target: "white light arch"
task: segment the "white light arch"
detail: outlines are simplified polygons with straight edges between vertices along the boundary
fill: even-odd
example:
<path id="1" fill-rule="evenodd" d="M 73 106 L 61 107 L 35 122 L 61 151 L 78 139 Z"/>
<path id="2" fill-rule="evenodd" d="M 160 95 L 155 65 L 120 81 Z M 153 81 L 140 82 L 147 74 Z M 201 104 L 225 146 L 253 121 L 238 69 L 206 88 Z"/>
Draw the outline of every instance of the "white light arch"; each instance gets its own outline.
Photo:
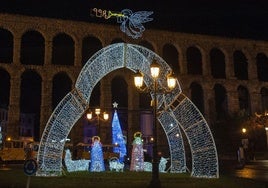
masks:
<path id="1" fill-rule="evenodd" d="M 117 43 L 108 46 L 100 50 L 91 57 L 84 66 L 79 75 L 74 89 L 65 96 L 55 109 L 48 121 L 43 133 L 41 140 L 37 159 L 38 165 L 37 176 L 58 176 L 62 175 L 62 157 L 65 141 L 72 128 L 85 111 L 87 110 L 91 94 L 95 86 L 104 76 L 113 71 L 122 68 L 126 68 L 134 71 L 139 70 L 145 75 L 144 82 L 148 86 L 154 82 L 150 75 L 150 65 L 153 59 L 157 61 L 161 67 L 161 73 L 158 85 L 167 88 L 165 77 L 171 70 L 168 64 L 160 57 L 152 51 L 144 47 L 138 45 L 123 43 Z M 186 136 L 190 146 L 192 157 L 192 167 L 191 176 L 198 177 L 219 178 L 218 158 L 216 147 L 212 134 L 206 121 L 200 112 L 192 102 L 182 93 L 178 80 L 177 86 L 171 93 L 162 95 L 158 97 L 158 109 L 160 113 L 158 119 L 164 130 L 169 144 L 171 165 L 170 172 L 177 173 L 186 172 L 186 163 L 184 146 L 181 131 L 182 130 Z"/>

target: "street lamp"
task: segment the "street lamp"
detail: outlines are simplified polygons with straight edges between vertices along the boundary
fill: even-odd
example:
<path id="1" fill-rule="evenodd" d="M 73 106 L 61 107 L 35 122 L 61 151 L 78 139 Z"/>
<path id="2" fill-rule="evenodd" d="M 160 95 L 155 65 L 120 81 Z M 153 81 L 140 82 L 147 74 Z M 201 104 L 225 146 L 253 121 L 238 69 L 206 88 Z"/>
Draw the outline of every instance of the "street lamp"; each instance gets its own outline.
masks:
<path id="1" fill-rule="evenodd" d="M 144 92 L 144 91 L 148 92 L 153 92 L 153 100 L 151 104 L 153 107 L 153 118 L 154 116 L 153 123 L 153 149 L 152 170 L 152 178 L 149 187 L 153 187 L 153 188 L 157 187 L 161 187 L 161 183 L 159 177 L 159 161 L 157 145 L 157 105 L 158 107 L 157 100 L 157 95 L 161 93 L 170 91 L 175 88 L 176 84 L 176 80 L 171 74 L 167 76 L 167 85 L 169 90 L 168 91 L 163 88 L 159 88 L 158 84 L 158 80 L 160 71 L 160 67 L 158 63 L 157 63 L 155 59 L 151 64 L 150 67 L 150 72 L 153 79 L 153 87 L 143 87 L 143 75 L 139 72 L 137 72 L 134 76 L 134 81 L 135 85 L 140 91 Z"/>
<path id="2" fill-rule="evenodd" d="M 104 111 L 102 117 L 101 116 L 101 110 L 100 108 L 96 108 L 95 111 L 95 113 L 96 117 L 93 117 L 93 115 L 92 111 L 89 111 L 86 115 L 87 119 L 93 121 L 91 120 L 97 119 L 97 135 L 100 135 L 100 120 L 107 121 L 109 118 L 109 114 Z"/>
<path id="3" fill-rule="evenodd" d="M 244 135 L 247 131 L 247 129 L 246 128 L 242 128 L 242 132 Z"/>

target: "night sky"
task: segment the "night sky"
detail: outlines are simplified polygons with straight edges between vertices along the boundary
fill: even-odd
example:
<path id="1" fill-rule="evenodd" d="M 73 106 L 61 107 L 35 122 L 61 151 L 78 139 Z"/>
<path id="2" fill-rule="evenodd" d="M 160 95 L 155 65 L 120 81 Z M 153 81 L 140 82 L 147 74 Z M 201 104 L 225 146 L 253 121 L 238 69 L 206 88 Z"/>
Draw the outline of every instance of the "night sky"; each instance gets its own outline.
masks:
<path id="1" fill-rule="evenodd" d="M 103 19 L 90 17 L 90 9 L 94 8 L 98 8 L 115 11 L 120 11 L 127 8 L 134 12 L 139 11 L 154 11 L 151 17 L 155 20 L 144 25 L 146 29 L 162 29 L 190 33 L 205 34 L 232 37 L 268 40 L 268 0 L 180 0 L 107 0 L 22 0 L 1 0 L 0 12 L 5 12 L 28 15 L 46 17 L 74 20 L 78 20 L 88 22 L 100 22 L 110 24 L 117 24 L 115 19 L 111 19 L 107 20 Z"/>

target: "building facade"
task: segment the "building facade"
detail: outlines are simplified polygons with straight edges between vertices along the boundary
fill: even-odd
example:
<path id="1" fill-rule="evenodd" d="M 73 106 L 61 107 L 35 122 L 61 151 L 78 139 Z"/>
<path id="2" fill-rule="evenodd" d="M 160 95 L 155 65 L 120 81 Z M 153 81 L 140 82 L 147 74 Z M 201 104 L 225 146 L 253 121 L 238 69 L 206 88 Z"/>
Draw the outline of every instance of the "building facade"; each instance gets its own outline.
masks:
<path id="1" fill-rule="evenodd" d="M 19 137 L 19 122 L 21 113 L 35 113 L 38 121 L 37 129 L 40 134 L 34 139 L 39 140 L 49 118 L 59 101 L 72 89 L 83 66 L 92 55 L 99 50 L 113 43 L 122 42 L 138 44 L 152 50 L 160 56 L 171 66 L 181 85 L 183 93 L 191 99 L 203 114 L 209 125 L 233 115 L 242 110 L 249 115 L 262 112 L 268 109 L 268 42 L 246 39 L 230 38 L 147 29 L 139 40 L 130 38 L 120 31 L 119 25 L 98 24 L 75 21 L 7 14 L 0 14 L 0 103 L 1 107 L 8 110 L 7 136 Z M 126 121 L 129 136 L 128 140 L 131 144 L 132 135 L 139 130 L 139 109 L 149 108 L 144 102 L 148 96 L 139 94 L 133 83 L 133 75 L 131 71 L 122 69 L 112 72 L 102 79 L 93 94 L 90 106 L 99 106 L 104 109 L 110 109 L 113 102 L 117 101 L 122 108 L 127 109 L 127 117 Z M 73 129 L 71 134 L 75 136 L 77 143 L 83 135 L 82 130 L 83 123 L 81 119 Z M 102 140 L 110 141 L 110 123 L 103 124 Z"/>

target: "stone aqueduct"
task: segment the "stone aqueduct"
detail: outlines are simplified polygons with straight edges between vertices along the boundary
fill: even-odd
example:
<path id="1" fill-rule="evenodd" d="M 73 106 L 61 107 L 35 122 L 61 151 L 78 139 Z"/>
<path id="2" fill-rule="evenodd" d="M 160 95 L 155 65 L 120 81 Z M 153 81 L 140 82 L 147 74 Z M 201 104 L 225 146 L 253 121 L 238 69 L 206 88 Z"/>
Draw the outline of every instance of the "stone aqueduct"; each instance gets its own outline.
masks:
<path id="1" fill-rule="evenodd" d="M 203 102 L 201 110 L 205 118 L 209 123 L 215 121 L 217 117 L 216 112 L 220 112 L 225 109 L 229 114 L 235 113 L 245 106 L 249 112 L 259 112 L 268 108 L 267 95 L 268 97 L 268 81 L 264 74 L 267 70 L 268 42 L 243 39 L 234 39 L 221 37 L 173 32 L 158 30 L 147 29 L 142 38 L 138 40 L 134 40 L 125 36 L 120 30 L 117 24 L 115 26 L 82 22 L 23 16 L 19 15 L 4 14 L 0 14 L 0 33 L 1 41 L 9 47 L 0 46 L 0 49 L 5 49 L 12 52 L 7 58 L 0 55 L 0 74 L 8 75 L 10 82 L 10 89 L 8 111 L 8 121 L 7 134 L 14 137 L 18 136 L 18 124 L 20 116 L 20 105 L 21 96 L 20 84 L 22 81 L 22 75 L 28 72 L 35 72 L 41 79 L 40 130 L 41 135 L 53 110 L 52 104 L 53 80 L 56 76 L 62 73 L 66 74 L 70 80 L 73 88 L 86 59 L 100 49 L 114 43 L 124 41 L 128 43 L 138 44 L 152 50 L 166 61 L 178 75 L 178 79 L 181 84 L 182 91 L 193 100 L 194 90 L 193 84 L 198 86 L 200 95 Z M 138 94 L 133 85 L 133 80 L 128 72 L 116 71 L 101 80 L 101 88 L 102 96 L 100 104 L 105 107 L 105 104 L 111 104 L 111 85 L 110 81 L 117 75 L 121 75 L 125 77 L 128 84 L 129 97 L 136 101 L 138 98 Z M 27 56 L 27 44 L 31 43 L 31 40 L 36 40 L 42 44 L 43 52 L 40 56 L 44 58 L 40 65 L 34 62 L 22 62 L 22 56 Z M 54 52 L 56 41 L 60 40 L 65 41 L 70 45 L 69 52 L 66 56 L 72 57 L 70 64 L 57 64 L 57 58 Z M 216 88 L 221 88 L 221 91 L 225 91 L 226 101 L 226 105 L 224 109 L 217 109 L 216 98 L 218 93 Z M 129 99 L 128 104 L 129 109 L 135 109 L 137 104 Z M 238 89 L 242 87 L 246 94 L 246 98 L 241 97 Z M 220 62 L 221 66 L 219 71 L 214 65 L 215 62 Z M 130 115 L 129 122 L 138 120 Z M 204 100 L 204 94 L 206 94 L 206 100 Z M 85 52 L 85 46 L 87 46 L 87 51 Z M 197 66 L 198 70 L 193 69 Z M 130 129 L 131 132 L 136 129 Z M 134 127 L 135 125 L 128 123 Z"/>

